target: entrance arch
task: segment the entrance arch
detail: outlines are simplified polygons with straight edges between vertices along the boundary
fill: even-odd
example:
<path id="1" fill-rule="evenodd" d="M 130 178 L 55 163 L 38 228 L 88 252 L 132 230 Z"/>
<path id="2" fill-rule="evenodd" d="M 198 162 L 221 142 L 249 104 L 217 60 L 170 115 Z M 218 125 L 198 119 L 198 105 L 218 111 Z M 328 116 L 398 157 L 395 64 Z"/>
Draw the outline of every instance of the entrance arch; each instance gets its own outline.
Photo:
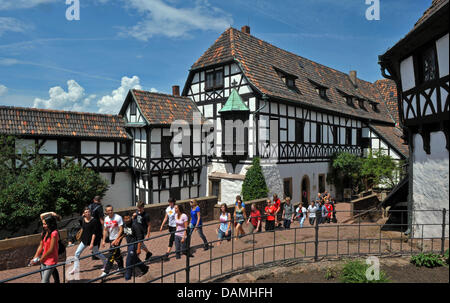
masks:
<path id="1" fill-rule="evenodd" d="M 308 175 L 304 175 L 301 182 L 300 187 L 301 198 L 301 202 L 308 204 L 310 201 L 310 181 Z"/>

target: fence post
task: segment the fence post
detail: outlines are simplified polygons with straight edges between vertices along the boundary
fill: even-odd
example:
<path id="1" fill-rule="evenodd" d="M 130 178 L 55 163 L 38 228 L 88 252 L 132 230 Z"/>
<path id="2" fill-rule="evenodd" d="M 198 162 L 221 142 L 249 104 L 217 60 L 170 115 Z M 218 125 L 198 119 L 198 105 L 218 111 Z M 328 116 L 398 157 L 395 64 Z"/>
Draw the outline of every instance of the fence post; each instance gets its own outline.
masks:
<path id="1" fill-rule="evenodd" d="M 445 207 L 442 211 L 442 215 L 443 219 L 442 224 L 442 230 L 441 247 L 441 255 L 444 255 L 445 245 L 445 235 L 446 217 L 446 210 Z"/>
<path id="2" fill-rule="evenodd" d="M 186 269 L 185 267 L 186 275 L 186 282 L 184 283 L 190 283 L 190 257 L 191 253 L 190 249 L 191 231 L 189 227 L 188 227 L 187 231 L 186 246 Z"/>
<path id="3" fill-rule="evenodd" d="M 318 260 L 318 249 L 319 227 L 319 220 L 318 213 L 319 211 L 316 212 L 315 231 L 315 248 L 314 261 L 317 262 Z"/>

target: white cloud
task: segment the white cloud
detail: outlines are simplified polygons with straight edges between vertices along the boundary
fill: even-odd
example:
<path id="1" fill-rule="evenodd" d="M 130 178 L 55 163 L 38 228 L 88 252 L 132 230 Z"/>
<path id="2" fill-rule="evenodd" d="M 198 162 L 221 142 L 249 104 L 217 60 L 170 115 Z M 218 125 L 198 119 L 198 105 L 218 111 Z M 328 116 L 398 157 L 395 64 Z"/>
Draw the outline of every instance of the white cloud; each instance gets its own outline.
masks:
<path id="1" fill-rule="evenodd" d="M 142 89 L 140 84 L 140 80 L 138 76 L 133 76 L 132 78 L 124 77 L 122 78 L 120 87 L 112 91 L 110 95 L 103 96 L 97 103 L 100 113 L 117 114 L 119 111 L 124 101 L 127 94 L 130 89 Z"/>
<path id="2" fill-rule="evenodd" d="M 143 20 L 131 28 L 123 29 L 121 34 L 133 37 L 139 40 L 146 41 L 154 35 L 161 35 L 173 38 L 184 37 L 188 37 L 193 30 L 212 30 L 221 31 L 230 26 L 233 22 L 232 17 L 221 9 L 211 6 L 207 0 L 199 0 L 195 1 L 194 7 L 189 7 L 177 8 L 166 3 L 162 0 L 124 0 L 128 9 L 136 10 L 144 16 Z M 171 3 L 175 2 L 180 3 L 180 1 L 170 1 Z"/>
<path id="3" fill-rule="evenodd" d="M 6 95 L 7 91 L 8 93 L 8 88 L 5 86 L 1 84 L 0 85 L 0 96 Z"/>
<path id="4" fill-rule="evenodd" d="M 88 106 L 89 106 L 91 101 L 96 98 L 96 95 L 92 95 L 86 96 L 84 88 L 79 85 L 75 80 L 68 80 L 67 83 L 68 88 L 67 92 L 62 88 L 58 86 L 50 88 L 49 93 L 49 99 L 45 99 L 35 98 L 34 103 L 34 107 L 39 108 L 53 109 L 57 109 L 75 111 L 85 111 Z"/>
<path id="5" fill-rule="evenodd" d="M 61 2 L 61 0 L 0 0 L 0 10 L 22 9 L 26 9 L 34 7 L 38 5 L 43 4 L 57 2 Z"/>
<path id="6" fill-rule="evenodd" d="M 28 31 L 31 27 L 18 20 L 14 18 L 8 17 L 0 17 L 0 36 L 1 36 L 6 32 L 14 32 L 19 33 Z"/>

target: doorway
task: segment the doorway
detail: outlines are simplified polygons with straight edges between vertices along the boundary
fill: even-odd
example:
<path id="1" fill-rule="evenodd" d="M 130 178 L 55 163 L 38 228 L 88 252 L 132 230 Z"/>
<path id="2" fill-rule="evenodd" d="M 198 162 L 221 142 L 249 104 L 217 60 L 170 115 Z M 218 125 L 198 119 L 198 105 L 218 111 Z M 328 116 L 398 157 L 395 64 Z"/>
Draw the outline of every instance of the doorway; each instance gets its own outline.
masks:
<path id="1" fill-rule="evenodd" d="M 304 203 L 308 204 L 310 200 L 310 181 L 308 176 L 306 175 L 302 178 L 301 185 L 301 201 Z"/>

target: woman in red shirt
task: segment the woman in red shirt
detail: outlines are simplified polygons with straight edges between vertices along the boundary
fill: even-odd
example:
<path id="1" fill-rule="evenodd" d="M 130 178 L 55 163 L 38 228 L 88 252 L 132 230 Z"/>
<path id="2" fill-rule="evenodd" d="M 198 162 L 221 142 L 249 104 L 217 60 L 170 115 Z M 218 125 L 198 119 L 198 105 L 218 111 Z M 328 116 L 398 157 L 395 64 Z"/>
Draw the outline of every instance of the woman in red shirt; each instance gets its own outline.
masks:
<path id="1" fill-rule="evenodd" d="M 274 230 L 275 228 L 275 216 L 276 208 L 272 203 L 270 199 L 267 199 L 267 205 L 265 208 L 266 222 L 265 230 L 268 231 Z"/>
<path id="2" fill-rule="evenodd" d="M 257 209 L 255 204 L 252 204 L 251 207 L 251 211 L 250 216 L 247 223 L 251 223 L 250 226 L 251 232 L 249 233 L 260 232 L 261 232 L 261 214 L 259 210 Z"/>
<path id="3" fill-rule="evenodd" d="M 278 217 L 279 217 L 278 214 L 280 212 L 281 208 L 281 201 L 278 197 L 277 194 L 274 194 L 273 197 L 273 201 L 275 209 L 275 225 L 278 227 L 282 226 L 281 225 L 281 223 Z"/>
<path id="4" fill-rule="evenodd" d="M 41 283 L 49 283 L 50 276 L 52 275 L 53 271 L 58 270 L 55 268 L 44 270 L 52 265 L 56 265 L 58 261 L 58 249 L 59 233 L 58 233 L 56 220 L 53 216 L 49 215 L 42 219 L 43 228 L 42 239 L 30 265 L 41 264 L 41 269 L 44 271 L 41 271 Z"/>

